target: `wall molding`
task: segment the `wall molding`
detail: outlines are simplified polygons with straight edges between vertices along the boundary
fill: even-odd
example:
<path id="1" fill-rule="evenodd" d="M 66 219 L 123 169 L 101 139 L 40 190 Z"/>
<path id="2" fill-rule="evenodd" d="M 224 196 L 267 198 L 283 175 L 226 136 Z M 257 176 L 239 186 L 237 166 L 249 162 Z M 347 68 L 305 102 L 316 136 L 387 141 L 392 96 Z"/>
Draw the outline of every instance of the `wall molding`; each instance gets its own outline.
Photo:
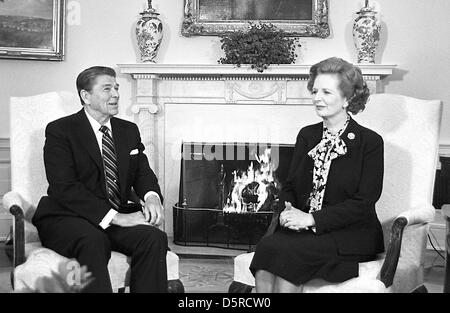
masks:
<path id="1" fill-rule="evenodd" d="M 439 155 L 444 156 L 449 156 L 450 158 L 450 143 L 442 143 L 444 144 L 439 144 Z"/>
<path id="2" fill-rule="evenodd" d="M 6 212 L 2 212 L 1 214 L 0 212 L 0 221 L 7 220 L 11 220 L 12 218 L 11 214 L 10 214 Z"/>
<path id="3" fill-rule="evenodd" d="M 450 157 L 450 143 L 442 143 L 440 144 L 439 145 L 439 157 Z M 439 159 L 438 158 L 437 165 L 437 170 L 440 170 L 441 168 L 441 163 Z"/>
<path id="4" fill-rule="evenodd" d="M 0 150 L 1 150 L 6 147 L 9 151 L 9 145 L 10 139 L 6 137 L 0 137 Z"/>
<path id="5" fill-rule="evenodd" d="M 10 142 L 9 138 L 0 138 L 0 170 L 4 173 L 10 171 Z M 10 184 L 10 180 L 9 176 L 5 177 L 0 176 L 0 208 L 2 208 L 2 202 L 4 193 L 8 191 Z M 0 222 L 5 221 L 11 220 L 11 215 L 3 210 L 0 210 Z M 0 229 L 0 241 L 2 240 L 2 236 L 5 230 Z"/>
<path id="6" fill-rule="evenodd" d="M 9 138 L 0 138 L 0 163 L 10 163 L 10 142 Z"/>

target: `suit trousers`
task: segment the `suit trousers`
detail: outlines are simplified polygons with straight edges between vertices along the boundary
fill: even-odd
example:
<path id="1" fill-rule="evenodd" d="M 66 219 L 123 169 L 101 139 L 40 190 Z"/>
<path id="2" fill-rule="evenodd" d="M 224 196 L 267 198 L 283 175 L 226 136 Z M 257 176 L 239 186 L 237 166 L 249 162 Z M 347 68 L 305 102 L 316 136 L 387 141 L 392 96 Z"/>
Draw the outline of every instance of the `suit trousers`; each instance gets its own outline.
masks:
<path id="1" fill-rule="evenodd" d="M 139 292 L 158 293 L 167 292 L 167 273 L 166 254 L 168 249 L 167 234 L 155 227 L 147 225 L 139 225 L 131 227 L 120 227 L 112 224 L 104 230 L 100 226 L 94 225 L 83 218 L 70 216 L 50 216 L 41 220 L 37 226 L 43 246 L 48 248 L 68 258 L 75 258 L 82 266 L 86 265 L 88 270 L 94 276 L 94 281 L 85 288 L 82 292 L 93 293 L 97 292 L 106 293 L 112 292 L 111 283 L 107 266 L 111 255 L 111 251 L 116 251 L 131 257 L 130 292 Z"/>

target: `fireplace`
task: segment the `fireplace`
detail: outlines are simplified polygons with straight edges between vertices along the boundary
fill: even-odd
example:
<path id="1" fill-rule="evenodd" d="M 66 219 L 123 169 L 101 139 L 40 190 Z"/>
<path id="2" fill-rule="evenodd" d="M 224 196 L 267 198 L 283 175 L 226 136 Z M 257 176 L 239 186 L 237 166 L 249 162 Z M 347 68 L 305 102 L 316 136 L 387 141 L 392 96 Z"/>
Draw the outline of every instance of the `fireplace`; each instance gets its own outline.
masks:
<path id="1" fill-rule="evenodd" d="M 293 145 L 268 143 L 213 143 L 183 142 L 181 146 L 180 186 L 178 201 L 173 207 L 174 243 L 189 246 L 207 246 L 247 250 L 257 243 L 264 234 L 271 221 L 273 209 L 277 204 L 279 192 L 286 179 L 293 151 Z"/>
<path id="2" fill-rule="evenodd" d="M 172 64 L 119 64 L 120 70 L 126 77 L 125 86 L 131 81 L 131 106 L 124 109 L 128 115 L 132 112 L 134 121 L 138 124 L 151 166 L 158 177 L 165 201 L 165 220 L 164 229 L 170 237 L 174 237 L 175 228 L 172 207 L 179 201 L 181 166 L 181 157 L 176 156 L 180 151 L 180 147 L 183 142 L 261 142 L 293 144 L 300 128 L 319 121 L 312 107 L 311 97 L 306 87 L 310 65 L 288 65 L 272 66 L 262 73 L 258 73 L 247 66 L 237 68 L 232 65 Z M 391 74 L 396 65 L 367 64 L 360 67 L 372 93 L 383 92 L 383 78 Z"/>

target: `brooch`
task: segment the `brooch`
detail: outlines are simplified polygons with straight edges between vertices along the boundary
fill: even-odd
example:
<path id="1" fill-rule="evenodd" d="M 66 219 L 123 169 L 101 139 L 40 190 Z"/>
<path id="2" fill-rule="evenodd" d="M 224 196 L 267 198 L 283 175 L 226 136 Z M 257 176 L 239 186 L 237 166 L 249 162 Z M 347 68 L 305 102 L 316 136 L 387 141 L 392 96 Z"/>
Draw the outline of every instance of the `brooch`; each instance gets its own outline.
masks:
<path id="1" fill-rule="evenodd" d="M 348 133 L 347 137 L 351 140 L 355 139 L 355 134 L 351 132 L 349 133 Z"/>

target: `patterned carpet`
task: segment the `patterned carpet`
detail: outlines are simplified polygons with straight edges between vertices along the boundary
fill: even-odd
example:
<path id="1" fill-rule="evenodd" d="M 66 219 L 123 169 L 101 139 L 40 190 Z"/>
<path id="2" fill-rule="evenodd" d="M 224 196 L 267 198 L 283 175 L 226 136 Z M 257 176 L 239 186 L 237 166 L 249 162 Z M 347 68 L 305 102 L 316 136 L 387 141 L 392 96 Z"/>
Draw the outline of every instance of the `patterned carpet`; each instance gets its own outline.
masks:
<path id="1" fill-rule="evenodd" d="M 180 260 L 179 267 L 180 271 L 179 276 L 184 285 L 186 293 L 226 293 L 233 279 L 233 258 L 229 256 L 200 258 L 197 256 L 180 256 Z M 0 243 L 0 293 L 7 293 L 12 291 L 10 280 L 11 264 L 5 253 L 5 248 L 4 243 Z"/>
<path id="2" fill-rule="evenodd" d="M 233 258 L 204 259 L 194 258 L 188 258 L 180 257 L 180 280 L 183 282 L 186 292 L 193 293 L 226 293 L 230 284 L 233 280 Z"/>
<path id="3" fill-rule="evenodd" d="M 179 275 L 187 293 L 226 293 L 233 279 L 233 256 L 224 256 L 220 257 L 214 256 L 202 256 L 185 254 L 181 254 L 179 267 L 180 271 Z M 425 284 L 429 293 L 442 293 L 445 270 L 444 265 L 444 260 L 433 251 L 428 250 L 426 254 L 425 263 Z M 0 293 L 8 293 L 12 291 L 10 280 L 11 265 L 5 253 L 4 243 L 0 243 Z M 186 248 L 191 251 L 196 248 Z"/>

